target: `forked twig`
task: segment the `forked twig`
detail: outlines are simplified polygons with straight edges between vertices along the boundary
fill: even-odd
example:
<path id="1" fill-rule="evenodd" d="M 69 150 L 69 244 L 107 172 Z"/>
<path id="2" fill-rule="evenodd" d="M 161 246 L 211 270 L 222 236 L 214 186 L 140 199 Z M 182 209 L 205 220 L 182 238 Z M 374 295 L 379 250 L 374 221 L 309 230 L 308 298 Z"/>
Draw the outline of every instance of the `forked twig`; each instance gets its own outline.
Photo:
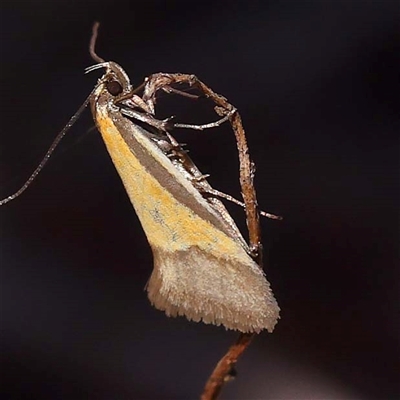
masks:
<path id="1" fill-rule="evenodd" d="M 238 149 L 240 166 L 240 182 L 243 199 L 245 204 L 246 218 L 249 234 L 249 243 L 256 262 L 262 267 L 262 259 L 261 234 L 255 189 L 253 184 L 254 174 L 254 165 L 251 161 L 249 155 L 249 151 L 245 134 L 240 115 L 234 107 L 223 97 L 214 92 L 194 75 L 178 74 L 167 74 L 159 73 L 149 77 L 146 83 L 143 98 L 148 104 L 152 108 L 156 102 L 156 93 L 164 87 L 174 84 L 185 83 L 196 88 L 208 98 L 216 104 L 215 110 L 219 116 L 227 116 L 235 135 Z M 250 344 L 255 335 L 254 333 L 242 333 L 217 364 L 207 381 L 201 396 L 201 400 L 213 400 L 217 398 L 223 386 L 231 377 L 237 360 Z"/>

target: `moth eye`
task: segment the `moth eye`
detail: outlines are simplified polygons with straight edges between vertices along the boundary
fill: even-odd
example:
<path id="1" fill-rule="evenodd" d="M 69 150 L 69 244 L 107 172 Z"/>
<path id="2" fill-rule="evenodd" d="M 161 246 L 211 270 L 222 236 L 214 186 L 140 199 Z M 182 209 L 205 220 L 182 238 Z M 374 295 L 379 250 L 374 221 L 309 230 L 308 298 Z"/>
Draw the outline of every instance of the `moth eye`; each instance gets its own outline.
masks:
<path id="1" fill-rule="evenodd" d="M 121 85 L 118 81 L 114 80 L 113 81 L 109 81 L 106 85 L 106 87 L 108 91 L 111 95 L 116 96 L 122 93 L 123 89 Z"/>

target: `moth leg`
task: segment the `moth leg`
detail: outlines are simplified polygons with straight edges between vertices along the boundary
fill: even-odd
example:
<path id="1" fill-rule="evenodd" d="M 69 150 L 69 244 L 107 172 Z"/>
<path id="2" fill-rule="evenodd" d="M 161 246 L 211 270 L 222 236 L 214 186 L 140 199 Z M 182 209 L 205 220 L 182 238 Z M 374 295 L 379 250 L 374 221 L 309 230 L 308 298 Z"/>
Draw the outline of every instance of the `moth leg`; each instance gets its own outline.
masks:
<path id="1" fill-rule="evenodd" d="M 236 111 L 236 109 L 232 109 L 229 113 L 222 118 L 214 122 L 206 124 L 199 125 L 187 124 L 183 124 L 177 123 L 173 124 L 174 129 L 175 128 L 184 128 L 196 130 L 203 130 L 220 126 L 220 125 L 229 120 L 229 119 Z"/>
<path id="2" fill-rule="evenodd" d="M 209 177 L 210 177 L 210 174 L 202 174 L 201 176 L 197 176 L 192 178 L 192 181 L 197 182 L 201 182 L 205 180 Z M 200 189 L 203 191 L 204 193 L 204 189 Z"/>
<path id="3" fill-rule="evenodd" d="M 132 96 L 127 99 L 122 100 L 122 104 L 130 108 L 131 109 L 140 109 L 149 114 L 154 115 L 154 114 L 145 101 L 139 96 L 133 93 L 130 95 Z"/>
<path id="4" fill-rule="evenodd" d="M 178 94 L 178 95 L 192 99 L 198 99 L 200 96 L 185 92 L 174 88 L 170 86 L 166 86 L 162 88 L 162 90 L 169 94 L 172 93 Z"/>
<path id="5" fill-rule="evenodd" d="M 209 194 L 213 196 L 225 199 L 244 208 L 246 207 L 244 203 L 238 200 L 232 196 L 212 188 L 207 188 L 201 187 L 202 188 L 200 190 L 204 193 Z M 280 216 L 279 216 L 259 210 L 260 215 L 261 215 L 268 218 L 278 220 L 284 219 Z"/>
<path id="6" fill-rule="evenodd" d="M 173 126 L 171 122 L 171 117 L 163 120 L 159 120 L 154 117 L 150 114 L 137 111 L 131 108 L 120 108 L 120 112 L 125 115 L 145 123 L 158 129 L 165 132 Z"/>
<path id="7" fill-rule="evenodd" d="M 154 110 L 156 102 L 156 96 L 158 91 L 161 90 L 167 93 L 174 93 L 182 95 L 186 97 L 192 97 L 193 95 L 181 91 L 172 87 L 172 85 L 186 84 L 200 91 L 206 98 L 210 98 L 218 107 L 214 108 L 218 115 L 225 116 L 231 112 L 234 108 L 231 104 L 227 102 L 226 98 L 214 92 L 201 81 L 194 74 L 185 74 L 177 73 L 173 74 L 165 73 L 156 73 L 146 78 L 146 82 L 145 84 L 142 98 L 147 104 L 150 109 Z"/>

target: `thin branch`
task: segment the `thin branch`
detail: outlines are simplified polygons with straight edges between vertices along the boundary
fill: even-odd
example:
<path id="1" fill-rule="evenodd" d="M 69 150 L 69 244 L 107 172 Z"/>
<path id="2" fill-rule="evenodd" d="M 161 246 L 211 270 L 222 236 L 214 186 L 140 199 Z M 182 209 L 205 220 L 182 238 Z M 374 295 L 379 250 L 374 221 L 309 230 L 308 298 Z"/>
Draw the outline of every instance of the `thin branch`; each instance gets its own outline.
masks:
<path id="1" fill-rule="evenodd" d="M 217 399 L 225 383 L 229 381 L 231 376 L 233 376 L 234 367 L 238 359 L 250 344 L 255 335 L 256 334 L 241 334 L 233 345 L 229 349 L 225 355 L 219 361 L 207 381 L 200 399 L 203 400 L 213 400 Z"/>
<path id="2" fill-rule="evenodd" d="M 251 161 L 249 155 L 249 151 L 245 134 L 240 115 L 234 107 L 223 97 L 214 92 L 194 75 L 178 74 L 165 74 L 161 73 L 150 76 L 146 83 L 143 96 L 144 101 L 154 108 L 156 101 L 156 95 L 157 91 L 173 84 L 185 83 L 196 88 L 216 104 L 215 110 L 217 114 L 224 117 L 228 117 L 235 135 L 238 149 L 240 166 L 240 184 L 246 212 L 246 220 L 249 232 L 249 243 L 256 262 L 262 267 L 262 258 L 261 235 L 257 205 L 256 193 L 253 182 L 254 176 L 254 165 Z M 238 359 L 250 344 L 255 335 L 254 333 L 242 333 L 217 364 L 207 381 L 201 396 L 201 400 L 216 400 L 226 382 L 229 381 L 235 366 Z"/>
<path id="3" fill-rule="evenodd" d="M 249 156 L 249 152 L 244 130 L 239 113 L 235 113 L 231 119 L 232 128 L 235 134 L 238 149 L 240 166 L 240 181 L 243 199 L 245 204 L 246 218 L 249 234 L 249 241 L 250 247 L 255 254 L 257 263 L 262 267 L 261 238 L 261 233 L 255 188 L 253 183 L 254 173 L 254 168 Z M 223 386 L 227 382 L 227 378 L 236 364 L 238 359 L 247 348 L 256 334 L 248 334 L 242 333 L 217 364 L 207 381 L 201 396 L 201 400 L 216 400 Z"/>

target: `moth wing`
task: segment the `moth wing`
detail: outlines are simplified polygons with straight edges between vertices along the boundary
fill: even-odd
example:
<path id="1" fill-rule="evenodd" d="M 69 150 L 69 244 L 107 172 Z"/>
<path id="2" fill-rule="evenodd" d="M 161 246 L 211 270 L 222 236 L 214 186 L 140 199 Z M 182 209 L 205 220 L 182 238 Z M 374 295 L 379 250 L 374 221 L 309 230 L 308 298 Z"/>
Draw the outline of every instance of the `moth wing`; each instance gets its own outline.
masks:
<path id="1" fill-rule="evenodd" d="M 147 287 L 148 295 L 151 302 L 155 307 L 165 312 L 169 316 L 185 316 L 188 320 L 198 321 L 202 320 L 206 324 L 222 325 L 229 329 L 238 330 L 242 332 L 258 332 L 264 329 L 272 332 L 279 317 L 279 308 L 263 272 L 255 262 L 248 256 L 242 253 L 237 257 L 226 256 L 217 258 L 210 253 L 206 253 L 197 247 L 192 247 L 186 251 L 168 252 L 153 248 L 154 260 L 154 268 Z"/>
<path id="2" fill-rule="evenodd" d="M 231 229 L 235 222 L 223 218 L 201 195 L 185 177 L 174 166 L 169 159 L 148 137 L 148 132 L 133 123 L 109 106 L 108 93 L 96 100 L 96 122 L 112 159 L 139 218 L 153 251 L 154 259 L 154 268 L 147 287 L 149 299 L 155 307 L 166 312 L 170 316 L 184 315 L 190 320 L 199 321 L 245 332 L 258 332 L 264 329 L 272 331 L 279 317 L 279 308 L 262 270 L 247 253 L 237 228 Z"/>

